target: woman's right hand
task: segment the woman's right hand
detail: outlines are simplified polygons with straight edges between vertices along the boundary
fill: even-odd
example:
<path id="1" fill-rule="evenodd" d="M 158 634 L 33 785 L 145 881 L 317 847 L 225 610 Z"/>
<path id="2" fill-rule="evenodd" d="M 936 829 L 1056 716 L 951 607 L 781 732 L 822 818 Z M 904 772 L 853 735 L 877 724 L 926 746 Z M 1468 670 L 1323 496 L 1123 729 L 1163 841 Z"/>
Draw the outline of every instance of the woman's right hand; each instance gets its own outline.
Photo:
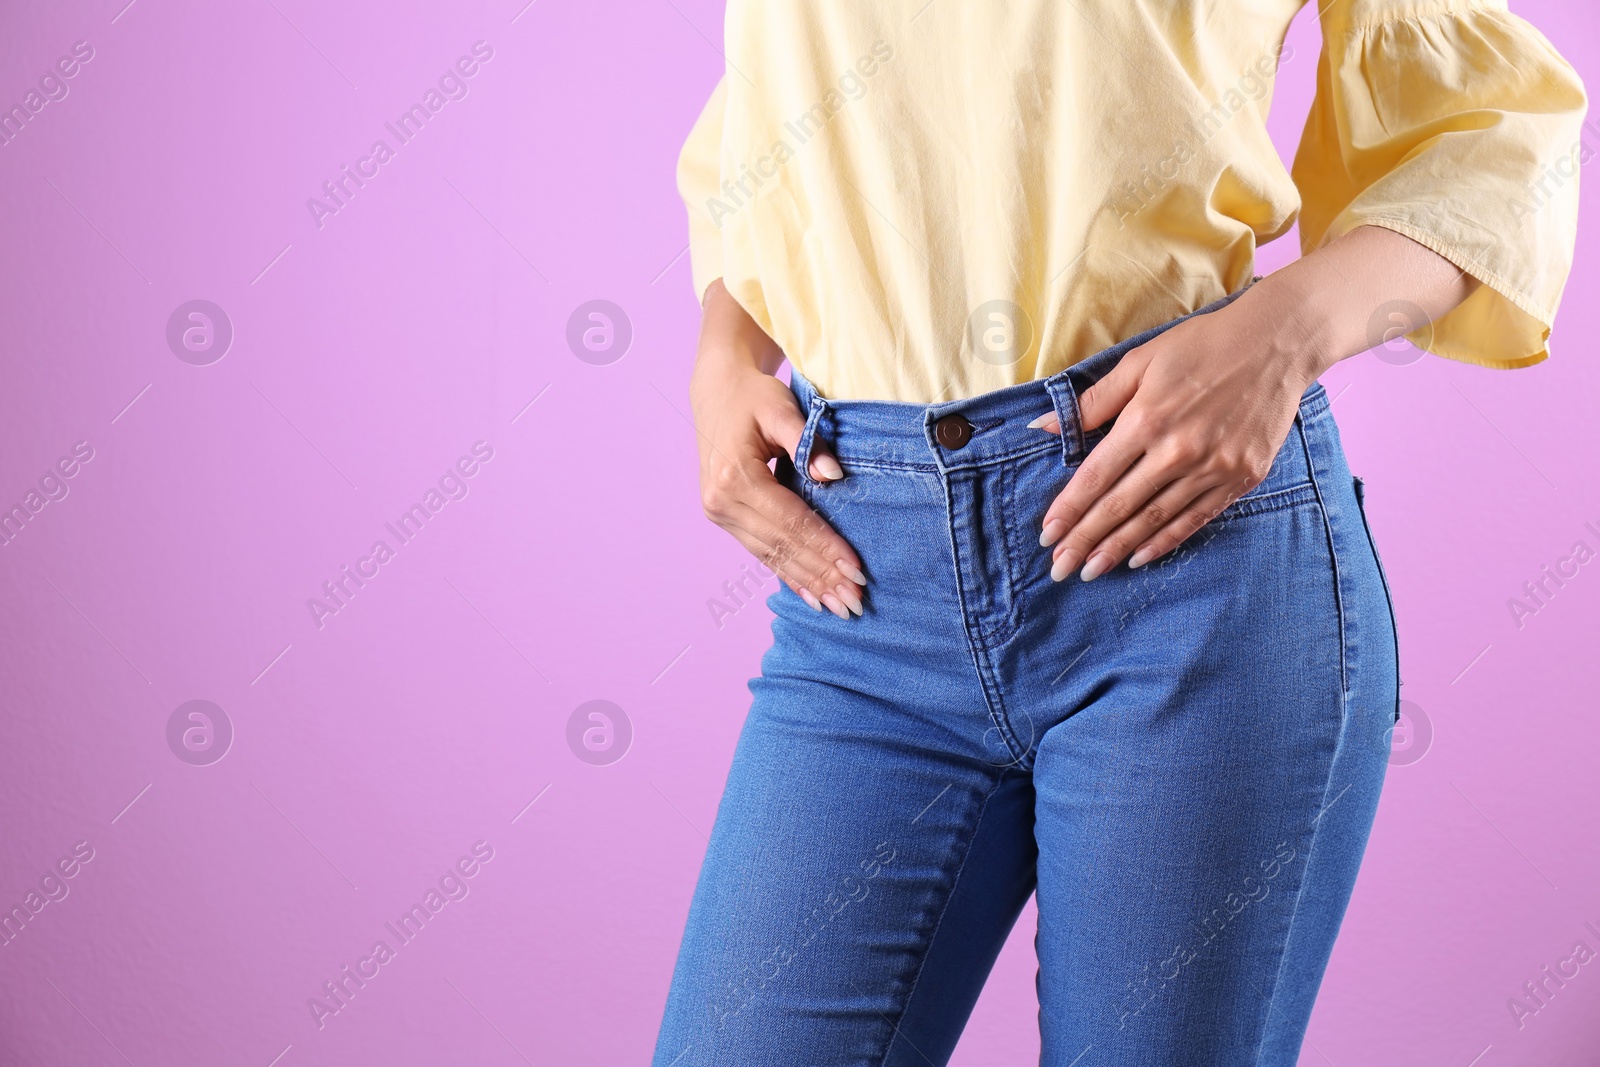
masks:
<path id="1" fill-rule="evenodd" d="M 776 344 L 728 293 L 720 279 L 708 286 L 690 395 L 699 448 L 702 503 L 706 516 L 731 534 L 816 611 L 826 607 L 842 620 L 861 613 L 866 578 L 851 547 L 797 495 L 782 486 L 768 464 L 783 454 L 792 461 L 806 421 L 790 389 L 774 375 L 784 356 Z M 811 451 L 808 474 L 817 481 L 835 481 L 845 476 L 836 459 L 816 441 Z"/>

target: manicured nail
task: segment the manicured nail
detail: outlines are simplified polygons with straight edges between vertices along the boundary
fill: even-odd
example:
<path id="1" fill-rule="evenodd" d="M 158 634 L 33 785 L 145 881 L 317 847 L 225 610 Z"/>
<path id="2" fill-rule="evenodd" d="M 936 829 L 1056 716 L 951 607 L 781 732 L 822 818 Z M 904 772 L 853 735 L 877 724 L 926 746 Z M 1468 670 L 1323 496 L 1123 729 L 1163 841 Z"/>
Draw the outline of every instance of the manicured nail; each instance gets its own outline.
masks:
<path id="1" fill-rule="evenodd" d="M 847 608 L 831 593 L 827 593 L 822 596 L 822 602 L 833 614 L 842 619 L 850 619 L 850 614 Z"/>
<path id="2" fill-rule="evenodd" d="M 841 573 L 846 577 L 864 587 L 867 583 L 866 577 L 860 569 L 846 559 L 840 559 L 835 562 Z"/>
<path id="3" fill-rule="evenodd" d="M 1059 540 L 1065 530 L 1065 522 L 1056 518 L 1045 523 L 1040 536 L 1039 542 L 1041 547 L 1049 547 Z"/>
<path id="4" fill-rule="evenodd" d="M 1066 551 L 1056 558 L 1052 566 L 1050 574 L 1053 581 L 1062 581 L 1079 565 L 1080 561 L 1076 553 L 1070 551 Z"/>
<path id="5" fill-rule="evenodd" d="M 863 601 L 850 585 L 841 584 L 836 590 L 836 594 L 849 608 L 854 615 L 859 616 L 863 615 Z"/>
<path id="6" fill-rule="evenodd" d="M 1048 412 L 1027 424 L 1027 428 L 1034 429 L 1049 429 L 1053 430 L 1059 427 L 1059 419 L 1055 412 Z"/>
<path id="7" fill-rule="evenodd" d="M 1153 548 L 1146 547 L 1138 550 L 1128 561 L 1128 566 L 1132 569 L 1136 569 L 1143 566 L 1154 558 L 1156 554 Z"/>
<path id="8" fill-rule="evenodd" d="M 813 465 L 825 480 L 840 480 L 846 475 L 834 457 L 825 453 L 814 456 Z"/>
<path id="9" fill-rule="evenodd" d="M 823 610 L 823 606 L 816 596 L 807 589 L 801 588 L 799 591 L 801 598 L 815 611 L 820 612 Z"/>
<path id="10" fill-rule="evenodd" d="M 1085 582 L 1092 581 L 1112 568 L 1114 562 L 1106 553 L 1094 553 L 1083 567 L 1079 577 Z"/>

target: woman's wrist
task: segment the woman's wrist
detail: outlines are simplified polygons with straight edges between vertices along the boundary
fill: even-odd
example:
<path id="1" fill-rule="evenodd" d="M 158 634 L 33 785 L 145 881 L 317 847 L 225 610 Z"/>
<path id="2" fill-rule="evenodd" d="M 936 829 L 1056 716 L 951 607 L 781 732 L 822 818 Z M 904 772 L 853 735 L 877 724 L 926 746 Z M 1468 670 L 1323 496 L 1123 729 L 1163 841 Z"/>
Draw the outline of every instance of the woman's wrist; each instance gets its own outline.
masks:
<path id="1" fill-rule="evenodd" d="M 1365 224 L 1258 281 L 1237 302 L 1251 301 L 1267 350 L 1303 374 L 1307 385 L 1340 361 L 1363 352 L 1388 338 L 1374 335 L 1374 316 L 1384 305 L 1401 302 L 1414 308 L 1411 328 L 1419 328 L 1447 313 L 1468 297 L 1480 283 L 1444 257 L 1396 231 Z M 1380 323 L 1386 330 L 1392 328 L 1387 318 Z"/>
<path id="2" fill-rule="evenodd" d="M 1256 281 L 1233 305 L 1245 319 L 1243 326 L 1260 359 L 1277 367 L 1297 390 L 1302 391 L 1348 353 L 1340 353 L 1339 309 L 1331 307 L 1325 292 L 1306 284 L 1304 275 L 1291 275 L 1289 267 Z"/>

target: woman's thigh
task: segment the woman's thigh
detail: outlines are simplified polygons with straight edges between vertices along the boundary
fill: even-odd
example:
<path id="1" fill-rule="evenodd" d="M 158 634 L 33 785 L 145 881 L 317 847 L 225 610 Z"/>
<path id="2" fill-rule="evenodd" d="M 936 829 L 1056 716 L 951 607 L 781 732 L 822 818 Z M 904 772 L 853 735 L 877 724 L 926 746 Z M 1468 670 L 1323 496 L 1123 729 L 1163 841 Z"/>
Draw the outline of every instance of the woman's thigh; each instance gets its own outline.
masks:
<path id="1" fill-rule="evenodd" d="M 1292 1065 L 1353 884 L 1381 788 L 1397 697 L 1392 618 L 1332 425 L 1314 420 L 1286 447 L 1285 468 L 1305 472 L 1280 477 L 1272 495 L 1217 522 L 1159 573 L 1119 572 L 1060 594 L 1100 623 L 1078 637 L 1091 648 L 1064 681 L 1072 710 L 1042 733 L 1033 762 L 1037 820 L 1041 1021 L 1046 1065 L 1093 1064 Z"/>
<path id="2" fill-rule="evenodd" d="M 789 1064 L 936 1065 L 946 1062 L 997 954 L 1034 885 L 1032 784 L 1004 746 L 975 670 L 954 577 L 946 499 L 936 478 L 925 472 L 859 467 L 845 448 L 848 484 L 811 501 L 858 552 L 871 579 L 867 614 L 847 621 L 812 611 L 785 587 L 772 596 L 773 644 L 763 659 L 691 907 L 656 1052 L 656 1067 Z"/>
<path id="3" fill-rule="evenodd" d="M 945 1062 L 1000 948 L 1033 886 L 1032 791 L 1025 774 L 930 746 L 905 726 L 911 716 L 857 692 L 824 683 L 767 679 L 761 685 L 738 746 L 691 908 L 656 1052 L 655 1067 L 776 1064 L 937 1064 Z"/>

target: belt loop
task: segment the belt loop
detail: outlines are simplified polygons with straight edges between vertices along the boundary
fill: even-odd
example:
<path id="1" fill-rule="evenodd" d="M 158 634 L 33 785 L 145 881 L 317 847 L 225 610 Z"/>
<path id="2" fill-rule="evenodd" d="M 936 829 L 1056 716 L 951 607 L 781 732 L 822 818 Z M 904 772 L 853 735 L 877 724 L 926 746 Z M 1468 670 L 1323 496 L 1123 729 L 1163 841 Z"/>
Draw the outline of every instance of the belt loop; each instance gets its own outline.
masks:
<path id="1" fill-rule="evenodd" d="M 795 450 L 794 463 L 803 480 L 807 482 L 814 482 L 809 473 L 810 456 L 819 424 L 828 406 L 826 400 L 820 396 L 814 386 L 797 371 L 791 370 L 793 390 L 806 407 L 806 421 Z"/>
<path id="2" fill-rule="evenodd" d="M 1045 380 L 1046 389 L 1052 400 L 1059 423 L 1064 464 L 1071 465 L 1080 460 L 1086 450 L 1076 392 L 1065 370 Z"/>

